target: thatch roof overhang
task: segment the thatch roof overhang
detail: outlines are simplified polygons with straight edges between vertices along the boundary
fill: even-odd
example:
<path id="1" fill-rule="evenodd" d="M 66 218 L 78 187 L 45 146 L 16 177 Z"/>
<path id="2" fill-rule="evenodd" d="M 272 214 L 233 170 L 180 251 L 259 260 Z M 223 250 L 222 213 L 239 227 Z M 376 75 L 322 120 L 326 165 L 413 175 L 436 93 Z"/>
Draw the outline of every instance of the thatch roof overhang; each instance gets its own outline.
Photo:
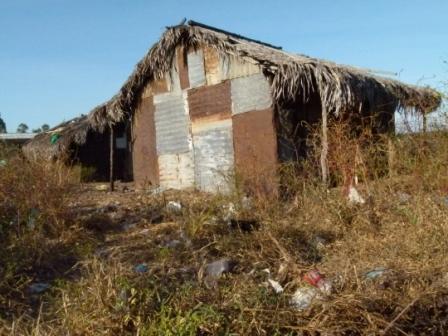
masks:
<path id="1" fill-rule="evenodd" d="M 77 144 L 81 145 L 85 143 L 87 138 L 88 133 L 92 128 L 87 116 L 84 115 L 62 123 L 48 131 L 37 134 L 34 138 L 26 143 L 23 147 L 23 151 L 28 158 L 37 157 L 50 160 L 64 158 L 73 144 Z"/>
<path id="2" fill-rule="evenodd" d="M 169 74 L 175 59 L 176 47 L 181 46 L 188 48 L 199 48 L 204 45 L 217 51 L 222 57 L 235 56 L 249 62 L 260 66 L 263 72 L 271 81 L 273 102 L 301 99 L 307 101 L 311 94 L 318 93 L 326 112 L 337 114 L 343 111 L 358 111 L 363 104 L 367 104 L 372 108 L 387 105 L 396 109 L 401 109 L 428 113 L 437 109 L 441 103 L 441 95 L 431 88 L 408 85 L 393 79 L 377 76 L 368 71 L 353 67 L 283 51 L 278 47 L 198 23 L 189 20 L 188 24 L 168 27 L 158 42 L 153 45 L 117 93 L 107 102 L 93 109 L 88 115 L 73 119 L 37 136 L 26 144 L 24 148 L 25 153 L 47 157 L 60 157 L 66 153 L 72 143 L 82 144 L 86 141 L 87 133 L 91 130 L 102 132 L 112 125 L 132 116 L 142 92 L 149 81 L 162 78 Z M 50 143 L 51 135 L 60 131 L 61 139 L 54 144 Z"/>
<path id="3" fill-rule="evenodd" d="M 412 110 L 422 113 L 428 113 L 438 108 L 441 103 L 441 95 L 431 88 L 408 85 L 393 79 L 374 75 L 370 71 L 296 54 L 286 52 L 277 47 L 191 21 L 189 23 L 167 28 L 161 38 L 137 65 L 133 72 L 116 95 L 102 107 L 91 112 L 88 117 L 93 127 L 100 129 L 120 121 L 133 114 L 140 94 L 149 81 L 162 78 L 169 74 L 174 60 L 176 47 L 197 48 L 204 45 L 216 50 L 224 57 L 231 55 L 239 57 L 246 61 L 259 65 L 272 84 L 273 101 L 302 99 L 306 101 L 312 93 L 318 92 L 326 111 L 337 114 L 343 111 L 359 110 L 362 105 L 368 103 L 371 108 L 386 104 L 393 105 L 394 109 Z"/>

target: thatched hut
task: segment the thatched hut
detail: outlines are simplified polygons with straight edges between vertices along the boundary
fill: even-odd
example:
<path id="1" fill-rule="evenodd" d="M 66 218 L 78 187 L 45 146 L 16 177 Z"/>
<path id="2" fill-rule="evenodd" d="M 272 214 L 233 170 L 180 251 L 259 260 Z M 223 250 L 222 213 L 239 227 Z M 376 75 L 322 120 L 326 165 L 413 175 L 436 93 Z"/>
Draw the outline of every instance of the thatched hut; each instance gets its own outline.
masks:
<path id="1" fill-rule="evenodd" d="M 322 124 L 322 176 L 326 178 L 326 133 L 328 120 L 333 117 L 346 118 L 372 117 L 377 132 L 393 131 L 394 112 L 399 109 L 411 110 L 426 114 L 440 106 L 441 96 L 431 89 L 407 85 L 392 79 L 378 76 L 369 71 L 283 51 L 278 47 L 189 20 L 188 24 L 168 27 L 160 39 L 137 65 L 134 71 L 116 95 L 103 105 L 90 113 L 87 118 L 89 127 L 102 131 L 121 123 L 131 124 L 133 180 L 140 186 L 159 186 L 163 188 L 180 188 L 195 187 L 204 190 L 215 190 L 226 187 L 226 173 L 262 176 L 268 180 L 275 175 L 277 163 L 292 160 L 307 153 L 303 140 L 306 134 L 303 122 Z"/>
<path id="2" fill-rule="evenodd" d="M 102 181 L 109 181 L 110 175 L 110 161 L 111 129 L 94 129 L 86 114 L 62 123 L 55 127 L 47 131 L 37 135 L 23 146 L 23 152 L 29 158 L 49 160 L 49 161 L 58 160 L 63 161 L 70 165 L 80 165 L 83 170 L 83 175 L 87 180 Z M 127 142 L 126 128 L 124 123 L 116 123 L 113 127 L 112 140 L 115 147 L 116 157 L 114 161 L 113 171 L 117 179 L 126 180 L 130 178 L 129 172 L 130 168 L 126 165 L 130 163 L 128 159 L 129 146 Z M 101 106 L 96 109 L 103 108 Z"/>

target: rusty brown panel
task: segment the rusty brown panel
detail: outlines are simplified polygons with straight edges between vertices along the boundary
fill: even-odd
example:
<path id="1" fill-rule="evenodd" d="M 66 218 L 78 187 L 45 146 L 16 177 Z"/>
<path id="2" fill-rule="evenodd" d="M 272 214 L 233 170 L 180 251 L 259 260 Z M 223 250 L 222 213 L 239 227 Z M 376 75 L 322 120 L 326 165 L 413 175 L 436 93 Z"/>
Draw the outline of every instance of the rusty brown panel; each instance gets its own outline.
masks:
<path id="1" fill-rule="evenodd" d="M 237 175 L 242 178 L 246 191 L 255 194 L 269 194 L 277 192 L 277 186 L 276 170 L 278 161 L 277 150 L 277 138 L 274 123 L 273 108 L 262 110 L 252 111 L 232 116 L 235 160 L 235 168 Z"/>
<path id="2" fill-rule="evenodd" d="M 157 186 L 159 185 L 159 177 L 156 144 L 156 139 L 154 117 L 154 112 L 155 110 L 152 97 L 147 97 L 149 98 L 142 99 L 134 116 L 133 129 L 133 166 L 134 182 L 138 188 Z"/>
<path id="3" fill-rule="evenodd" d="M 204 47 L 203 51 L 204 55 L 204 64 L 207 83 L 208 85 L 212 85 L 217 84 L 221 81 L 220 60 L 218 52 L 214 49 L 209 47 Z"/>
<path id="4" fill-rule="evenodd" d="M 184 47 L 179 47 L 176 51 L 177 62 L 178 74 L 179 72 L 180 85 L 182 90 L 187 89 L 188 89 L 190 85 L 189 83 L 188 70 L 187 57 L 187 53 Z"/>
<path id="5" fill-rule="evenodd" d="M 230 82 L 227 81 L 216 85 L 208 86 L 204 86 L 194 89 L 188 90 L 188 97 L 190 117 L 192 121 L 199 118 L 209 118 L 215 116 L 221 116 L 221 119 L 230 118 L 231 114 Z"/>

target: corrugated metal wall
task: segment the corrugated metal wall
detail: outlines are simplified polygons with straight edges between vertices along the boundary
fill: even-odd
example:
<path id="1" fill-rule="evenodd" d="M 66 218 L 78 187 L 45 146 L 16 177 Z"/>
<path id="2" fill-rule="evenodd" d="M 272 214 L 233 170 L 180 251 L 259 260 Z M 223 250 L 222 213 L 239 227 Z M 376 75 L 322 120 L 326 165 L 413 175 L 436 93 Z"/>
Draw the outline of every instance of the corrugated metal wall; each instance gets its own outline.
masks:
<path id="1" fill-rule="evenodd" d="M 233 176 L 234 155 L 233 148 L 232 122 L 230 118 L 226 120 L 206 123 L 193 123 L 192 129 L 193 134 L 195 169 L 195 176 L 196 186 L 203 191 L 214 192 L 225 192 L 229 191 L 230 186 Z"/>
<path id="2" fill-rule="evenodd" d="M 155 120 L 157 151 L 158 155 L 165 154 L 174 154 L 188 152 L 190 149 L 189 136 L 189 119 L 188 112 L 185 105 L 185 98 L 183 94 L 179 94 L 167 93 L 169 94 L 154 95 L 155 115 Z"/>
<path id="3" fill-rule="evenodd" d="M 204 58 L 202 49 L 201 50 L 193 51 L 188 53 L 187 58 L 188 66 L 188 70 L 190 87 L 193 88 L 205 85 L 206 81 L 204 66 Z"/>
<path id="4" fill-rule="evenodd" d="M 159 164 L 160 186 L 165 189 L 182 189 L 192 187 L 194 186 L 194 166 L 193 151 L 179 154 L 169 154 L 159 155 L 158 160 Z"/>
<path id="5" fill-rule="evenodd" d="M 238 78 L 231 80 L 232 115 L 251 111 L 268 109 L 272 104 L 272 99 L 270 85 L 267 79 L 266 79 L 262 73 Z"/>

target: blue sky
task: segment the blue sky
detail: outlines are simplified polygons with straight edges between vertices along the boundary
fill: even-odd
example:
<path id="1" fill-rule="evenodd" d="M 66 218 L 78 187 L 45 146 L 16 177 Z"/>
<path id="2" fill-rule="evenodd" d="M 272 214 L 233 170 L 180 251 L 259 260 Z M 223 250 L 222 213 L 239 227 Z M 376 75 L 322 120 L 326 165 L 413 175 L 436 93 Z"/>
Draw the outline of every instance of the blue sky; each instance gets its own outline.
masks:
<path id="1" fill-rule="evenodd" d="M 84 0 L 0 0 L 0 112 L 10 131 L 14 131 L 20 122 L 26 122 L 32 129 L 48 122 L 51 126 L 89 111 L 115 94 L 137 63 L 162 33 L 166 25 L 176 24 L 184 17 L 278 45 L 289 51 L 297 52 L 342 63 L 399 73 L 399 79 L 409 83 L 428 85 L 441 89 L 441 83 L 448 80 L 448 49 L 448 0 L 419 1 L 415 0 L 375 0 L 370 1 L 350 0 L 278 1 L 250 0 L 202 1 Z"/>

